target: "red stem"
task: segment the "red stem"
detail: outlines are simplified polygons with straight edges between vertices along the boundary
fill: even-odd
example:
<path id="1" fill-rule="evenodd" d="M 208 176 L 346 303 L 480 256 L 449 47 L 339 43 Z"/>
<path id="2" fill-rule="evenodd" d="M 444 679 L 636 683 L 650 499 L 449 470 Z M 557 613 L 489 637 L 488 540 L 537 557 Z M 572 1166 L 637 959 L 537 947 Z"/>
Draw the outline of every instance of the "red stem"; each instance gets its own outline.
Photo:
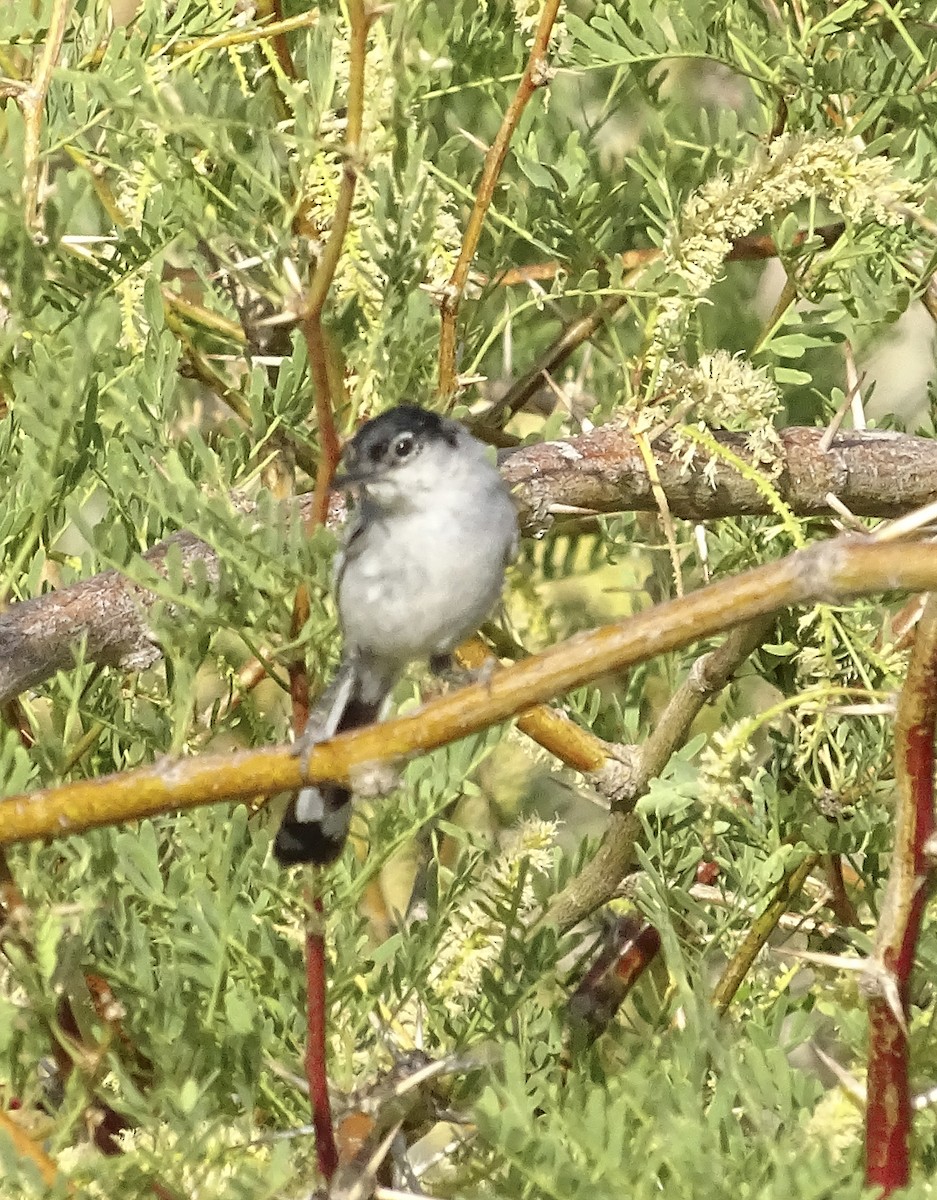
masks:
<path id="1" fill-rule="evenodd" d="M 321 897 L 311 896 L 311 902 L 314 915 L 307 926 L 306 939 L 307 1029 L 305 1065 L 316 1134 L 316 1146 L 319 1171 L 327 1181 L 331 1181 L 338 1164 L 338 1159 L 328 1087 L 326 1064 L 326 968 L 323 908 Z"/>
<path id="2" fill-rule="evenodd" d="M 937 722 L 937 600 L 929 596 L 919 623 L 896 718 L 896 778 L 898 789 L 894 851 L 869 974 L 870 984 L 876 988 L 869 1005 L 870 1033 L 866 1120 L 866 1184 L 882 1188 L 883 1197 L 908 1184 L 910 1177 L 910 1149 L 913 1112 L 909 1084 L 909 1051 L 907 1035 L 911 973 L 925 905 L 930 893 L 933 864 L 928 845 L 934 831 L 934 739 Z"/>

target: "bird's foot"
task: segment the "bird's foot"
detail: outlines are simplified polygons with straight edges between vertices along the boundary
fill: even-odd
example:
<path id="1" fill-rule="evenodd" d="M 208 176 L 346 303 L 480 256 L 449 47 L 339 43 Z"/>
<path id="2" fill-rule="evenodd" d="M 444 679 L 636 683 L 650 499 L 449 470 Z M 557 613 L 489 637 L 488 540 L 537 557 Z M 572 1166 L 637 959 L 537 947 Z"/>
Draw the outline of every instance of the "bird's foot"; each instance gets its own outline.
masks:
<path id="1" fill-rule="evenodd" d="M 489 684 L 498 666 L 497 660 L 491 656 L 478 668 L 467 668 L 459 665 L 452 654 L 441 654 L 430 657 L 430 669 L 445 682 L 454 687 L 462 687 L 477 683 L 485 685 Z"/>

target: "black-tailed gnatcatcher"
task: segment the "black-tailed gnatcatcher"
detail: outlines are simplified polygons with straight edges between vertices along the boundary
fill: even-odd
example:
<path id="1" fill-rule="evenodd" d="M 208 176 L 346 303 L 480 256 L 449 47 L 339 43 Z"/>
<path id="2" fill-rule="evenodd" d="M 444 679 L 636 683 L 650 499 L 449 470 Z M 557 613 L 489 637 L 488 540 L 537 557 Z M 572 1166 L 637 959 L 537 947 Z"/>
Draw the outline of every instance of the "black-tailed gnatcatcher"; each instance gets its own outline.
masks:
<path id="1" fill-rule="evenodd" d="M 410 662 L 429 659 L 436 666 L 447 661 L 452 650 L 485 620 L 500 595 L 506 566 L 517 550 L 517 519 L 509 492 L 485 447 L 460 424 L 413 405 L 401 405 L 364 424 L 345 449 L 336 487 L 357 489 L 359 500 L 335 566 L 334 586 L 345 645 L 337 675 L 321 697 L 296 748 L 306 754 L 319 741 L 378 719 L 390 692 Z M 323 784 L 303 788 L 291 803 L 277 833 L 273 851 L 281 864 L 330 863 L 342 852 L 351 817 L 350 791 L 342 785 Z"/>

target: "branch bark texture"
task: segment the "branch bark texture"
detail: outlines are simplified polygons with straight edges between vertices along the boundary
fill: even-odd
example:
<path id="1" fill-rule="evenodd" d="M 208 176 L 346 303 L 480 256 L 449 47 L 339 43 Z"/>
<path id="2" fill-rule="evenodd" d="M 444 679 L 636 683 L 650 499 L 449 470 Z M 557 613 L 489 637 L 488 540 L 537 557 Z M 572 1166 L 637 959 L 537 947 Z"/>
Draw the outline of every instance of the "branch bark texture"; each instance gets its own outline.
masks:
<path id="1" fill-rule="evenodd" d="M 826 454 L 821 447 L 822 429 L 795 427 L 780 431 L 782 450 L 773 486 L 782 502 L 798 516 L 830 514 L 828 495 L 832 494 L 857 516 L 880 517 L 894 516 L 925 504 L 937 495 L 937 441 L 888 432 L 845 433 L 836 437 Z M 506 458 L 502 469 L 509 482 L 516 485 L 524 528 L 531 533 L 548 523 L 562 505 L 605 513 L 630 510 L 658 511 L 651 482 L 636 439 L 624 427 L 611 425 L 579 437 L 522 448 Z M 694 521 L 772 513 L 771 505 L 755 481 L 740 475 L 730 464 L 701 450 L 687 467 L 684 447 L 673 437 L 663 437 L 654 444 L 656 468 L 672 515 Z M 720 445 L 750 463 L 745 433 L 720 432 L 714 436 Z"/>
<path id="2" fill-rule="evenodd" d="M 162 653 L 147 624 L 147 612 L 155 597 L 117 571 L 108 571 L 62 589 L 11 606 L 0 615 L 0 704 L 74 664 L 76 651 L 84 641 L 86 661 L 127 670 L 140 669 L 156 662 Z M 838 436 L 827 453 L 821 447 L 822 429 L 792 428 L 781 432 L 783 451 L 775 488 L 781 500 L 797 515 L 822 515 L 831 511 L 826 497 L 832 493 L 857 516 L 891 517 L 921 507 L 937 496 L 937 441 L 890 433 L 846 433 Z M 533 536 L 546 530 L 560 516 L 572 512 L 655 511 L 657 507 L 645 461 L 634 437 L 623 427 L 607 426 L 579 437 L 525 447 L 506 455 L 501 468 L 517 499 L 523 533 Z M 762 491 L 729 464 L 699 449 L 688 468 L 672 439 L 662 437 L 654 447 L 661 487 L 675 516 L 696 521 L 732 516 L 765 515 L 772 511 Z M 154 547 L 145 557 L 158 572 L 169 548 L 174 545 L 185 570 L 200 559 L 210 579 L 218 573 L 213 548 L 185 531 Z M 745 435 L 724 432 L 716 435 L 720 444 L 746 459 Z M 336 500 L 330 508 L 330 522 L 339 522 L 344 511 Z M 300 499 L 299 512 L 305 517 L 314 503 L 311 495 Z"/>

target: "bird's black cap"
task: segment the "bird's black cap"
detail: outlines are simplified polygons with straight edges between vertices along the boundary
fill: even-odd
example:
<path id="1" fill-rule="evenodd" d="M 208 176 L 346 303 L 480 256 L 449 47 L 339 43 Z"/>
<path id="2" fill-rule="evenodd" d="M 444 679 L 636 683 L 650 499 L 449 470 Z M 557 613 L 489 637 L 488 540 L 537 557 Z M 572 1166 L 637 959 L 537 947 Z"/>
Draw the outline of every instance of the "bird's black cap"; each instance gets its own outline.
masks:
<path id="1" fill-rule="evenodd" d="M 416 405 L 404 404 L 388 410 L 364 424 L 345 447 L 342 457 L 342 473 L 334 479 L 335 486 L 341 487 L 364 481 L 377 470 L 385 468 L 388 462 L 388 451 L 402 435 L 410 435 L 416 444 L 415 449 L 435 441 L 444 441 L 454 448 L 457 444 L 459 427 L 457 423 Z"/>

